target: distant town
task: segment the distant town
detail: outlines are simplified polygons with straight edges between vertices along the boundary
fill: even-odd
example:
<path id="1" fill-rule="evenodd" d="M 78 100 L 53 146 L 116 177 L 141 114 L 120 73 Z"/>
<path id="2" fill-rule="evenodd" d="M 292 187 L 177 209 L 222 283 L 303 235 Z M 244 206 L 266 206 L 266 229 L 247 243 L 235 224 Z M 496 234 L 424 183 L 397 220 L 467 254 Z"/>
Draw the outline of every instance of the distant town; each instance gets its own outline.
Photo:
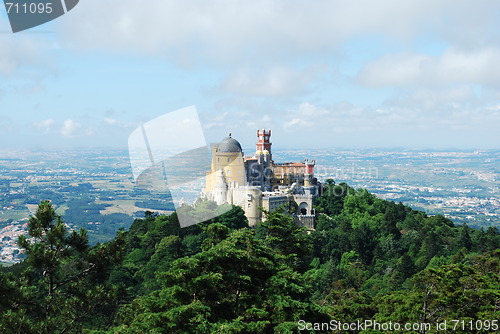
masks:
<path id="1" fill-rule="evenodd" d="M 364 188 L 381 198 L 392 200 L 426 212 L 430 214 L 441 214 L 451 219 L 456 225 L 465 223 L 470 226 L 477 228 L 493 226 L 500 226 L 499 169 L 499 151 L 447 151 L 443 152 L 419 151 L 388 151 L 367 150 L 357 151 L 315 152 L 314 157 L 324 165 L 317 167 L 317 176 L 322 179 L 331 177 L 337 182 L 345 182 L 354 187 Z"/>
<path id="2" fill-rule="evenodd" d="M 28 219 L 41 200 L 50 199 L 69 228 L 86 228 L 92 243 L 110 240 L 120 228 L 128 228 L 135 218 L 142 217 L 146 210 L 161 213 L 171 213 L 174 208 L 167 188 L 143 189 L 136 187 L 133 181 L 127 150 L 109 149 L 84 149 L 69 151 L 0 150 L 0 263 L 17 263 L 22 257 L 16 243 L 18 236 L 26 231 Z M 273 148 L 273 156 L 280 161 L 292 161 L 298 158 L 316 159 L 315 175 L 321 182 L 332 178 L 336 183 L 345 182 L 356 188 L 364 188 L 380 197 L 402 203 L 431 214 L 442 214 L 453 220 L 456 225 L 465 224 L 475 228 L 500 227 L 499 150 L 463 151 L 373 150 L 318 149 L 306 150 L 289 150 Z M 186 190 L 186 198 L 199 196 L 199 188 L 193 187 Z M 254 148 L 243 148 L 244 153 Z"/>

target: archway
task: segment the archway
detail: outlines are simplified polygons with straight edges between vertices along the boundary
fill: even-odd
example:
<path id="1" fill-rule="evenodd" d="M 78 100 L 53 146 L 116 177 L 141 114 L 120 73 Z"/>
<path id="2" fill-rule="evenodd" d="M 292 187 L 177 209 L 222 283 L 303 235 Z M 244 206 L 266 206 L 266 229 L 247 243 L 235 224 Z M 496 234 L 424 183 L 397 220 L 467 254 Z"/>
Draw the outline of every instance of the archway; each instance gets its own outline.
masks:
<path id="1" fill-rule="evenodd" d="M 300 203 L 299 207 L 299 211 L 301 215 L 307 215 L 308 213 L 308 204 L 305 202 L 301 202 L 303 203 Z"/>

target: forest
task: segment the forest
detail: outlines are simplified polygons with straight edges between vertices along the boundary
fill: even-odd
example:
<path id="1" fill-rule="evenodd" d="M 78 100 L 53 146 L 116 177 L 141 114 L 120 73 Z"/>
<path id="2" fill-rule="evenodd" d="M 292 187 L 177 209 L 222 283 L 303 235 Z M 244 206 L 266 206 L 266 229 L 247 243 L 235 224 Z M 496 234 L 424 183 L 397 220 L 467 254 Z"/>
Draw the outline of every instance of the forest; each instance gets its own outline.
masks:
<path id="1" fill-rule="evenodd" d="M 264 212 L 266 219 L 255 228 L 250 228 L 241 208 L 233 205 L 228 212 L 210 201 L 198 201 L 194 207 L 182 207 L 183 213 L 203 217 L 208 211 L 221 210 L 224 214 L 198 225 L 180 229 L 176 214 L 160 215 L 147 211 L 144 218 L 136 219 L 128 230 L 120 230 L 113 240 L 90 246 L 87 230 L 70 231 L 49 202 L 43 200 L 29 222 L 28 233 L 18 241 L 25 254 L 24 262 L 0 270 L 0 334 L 79 333 L 97 334 L 112 333 L 346 333 L 498 333 L 500 313 L 500 233 L 496 227 L 481 230 L 455 224 L 443 216 L 431 216 L 398 203 L 380 199 L 363 189 L 354 189 L 345 184 L 327 180 L 315 205 L 317 218 L 315 231 L 298 226 L 285 206 L 273 212 Z M 430 324 L 405 329 L 404 324 Z M 355 327 L 355 323 L 380 325 Z"/>

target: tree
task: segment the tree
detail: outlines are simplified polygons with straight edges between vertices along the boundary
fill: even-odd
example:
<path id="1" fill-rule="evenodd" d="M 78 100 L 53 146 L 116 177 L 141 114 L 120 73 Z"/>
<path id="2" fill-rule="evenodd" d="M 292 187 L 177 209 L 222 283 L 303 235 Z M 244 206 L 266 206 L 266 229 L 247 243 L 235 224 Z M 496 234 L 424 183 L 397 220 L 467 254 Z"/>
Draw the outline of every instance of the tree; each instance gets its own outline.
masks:
<path id="1" fill-rule="evenodd" d="M 348 193 L 355 191 L 345 183 L 341 183 L 338 185 L 335 184 L 334 180 L 328 179 L 322 187 L 322 193 L 320 197 L 316 199 L 316 206 L 317 212 L 324 213 L 328 215 L 336 215 L 340 214 L 343 208 L 344 204 L 344 200 Z"/>
<path id="2" fill-rule="evenodd" d="M 353 233 L 351 235 L 351 243 L 354 249 L 359 253 L 361 261 L 366 265 L 370 265 L 373 259 L 373 252 L 376 246 L 375 234 L 366 223 L 363 222 L 361 225 L 354 229 Z"/>
<path id="3" fill-rule="evenodd" d="M 402 284 L 405 280 L 413 275 L 416 269 L 414 264 L 410 256 L 406 253 L 405 253 L 397 261 L 395 270 L 393 272 L 393 277 L 395 281 L 395 284 Z"/>
<path id="4" fill-rule="evenodd" d="M 460 230 L 458 241 L 458 247 L 461 248 L 463 247 L 469 251 L 471 250 L 473 243 L 469 233 L 469 229 L 467 225 L 463 224 Z"/>
<path id="5" fill-rule="evenodd" d="M 116 292 L 105 284 L 110 268 L 121 259 L 123 238 L 119 236 L 112 242 L 94 247 L 89 247 L 87 235 L 85 230 L 69 232 L 49 201 L 43 201 L 28 222 L 28 236 L 19 236 L 19 244 L 26 255 L 27 268 L 24 273 L 20 289 L 23 293 L 24 302 L 19 308 L 6 313 L 0 323 L 0 333 L 20 333 L 18 327 L 23 328 L 21 333 L 75 333 L 80 331 L 84 324 L 92 323 L 91 326 L 103 327 L 111 320 L 116 299 Z"/>
<path id="6" fill-rule="evenodd" d="M 398 240 L 401 236 L 400 232 L 396 225 L 398 217 L 397 216 L 397 209 L 396 211 L 397 206 L 392 202 L 389 202 L 386 209 L 382 219 L 382 226 L 381 226 L 383 234 L 392 234 Z"/>
<path id="7" fill-rule="evenodd" d="M 277 210 L 270 212 L 264 212 L 266 217 L 264 221 L 257 226 L 257 235 L 263 239 L 265 244 L 286 257 L 288 263 L 296 269 L 303 271 L 306 269 L 312 259 L 312 240 L 308 236 L 306 228 L 298 226 L 293 217 Z"/>
<path id="8" fill-rule="evenodd" d="M 445 265 L 437 268 L 426 269 L 410 278 L 411 286 L 408 291 L 397 291 L 377 297 L 378 314 L 374 317 L 377 321 L 436 323 L 448 320 L 448 330 L 452 333 L 453 325 L 452 320 L 467 321 L 481 319 L 497 319 L 500 314 L 497 304 L 500 297 L 500 278 L 498 269 L 500 265 L 499 252 L 487 254 L 471 259 L 472 265 L 458 264 Z M 480 333 L 482 330 L 459 329 L 453 333 Z M 428 333 L 437 333 L 441 331 L 432 331 Z"/>
<path id="9" fill-rule="evenodd" d="M 136 299 L 131 308 L 126 313 L 130 315 L 125 324 L 114 330 L 113 333 L 268 333 L 296 329 L 298 319 L 307 319 L 311 321 L 325 322 L 329 320 L 319 307 L 310 301 L 310 290 L 304 282 L 303 275 L 299 273 L 282 261 L 283 256 L 265 245 L 265 241 L 255 237 L 255 230 L 244 229 L 233 232 L 226 238 L 197 254 L 174 261 L 170 270 L 157 276 L 163 288 L 146 296 Z M 219 235 L 221 224 L 209 229 Z"/>
<path id="10" fill-rule="evenodd" d="M 222 224 L 231 229 L 239 229 L 248 227 L 248 221 L 242 208 L 234 205 L 225 204 L 216 208 L 217 212 L 224 212 L 212 220 L 214 222 L 218 222 Z"/>

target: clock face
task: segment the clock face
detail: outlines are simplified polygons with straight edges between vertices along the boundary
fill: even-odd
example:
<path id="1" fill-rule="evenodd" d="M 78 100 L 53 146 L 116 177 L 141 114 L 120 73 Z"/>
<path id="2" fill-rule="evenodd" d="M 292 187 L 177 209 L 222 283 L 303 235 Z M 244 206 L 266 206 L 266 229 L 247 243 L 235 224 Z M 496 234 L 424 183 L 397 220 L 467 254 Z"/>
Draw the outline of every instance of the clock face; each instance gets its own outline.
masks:
<path id="1" fill-rule="evenodd" d="M 19 32 L 25 30 L 41 25 L 57 18 L 63 15 L 72 9 L 78 4 L 79 0 L 59 0 L 41 1 L 19 0 L 4 0 L 6 10 L 13 33 Z"/>

